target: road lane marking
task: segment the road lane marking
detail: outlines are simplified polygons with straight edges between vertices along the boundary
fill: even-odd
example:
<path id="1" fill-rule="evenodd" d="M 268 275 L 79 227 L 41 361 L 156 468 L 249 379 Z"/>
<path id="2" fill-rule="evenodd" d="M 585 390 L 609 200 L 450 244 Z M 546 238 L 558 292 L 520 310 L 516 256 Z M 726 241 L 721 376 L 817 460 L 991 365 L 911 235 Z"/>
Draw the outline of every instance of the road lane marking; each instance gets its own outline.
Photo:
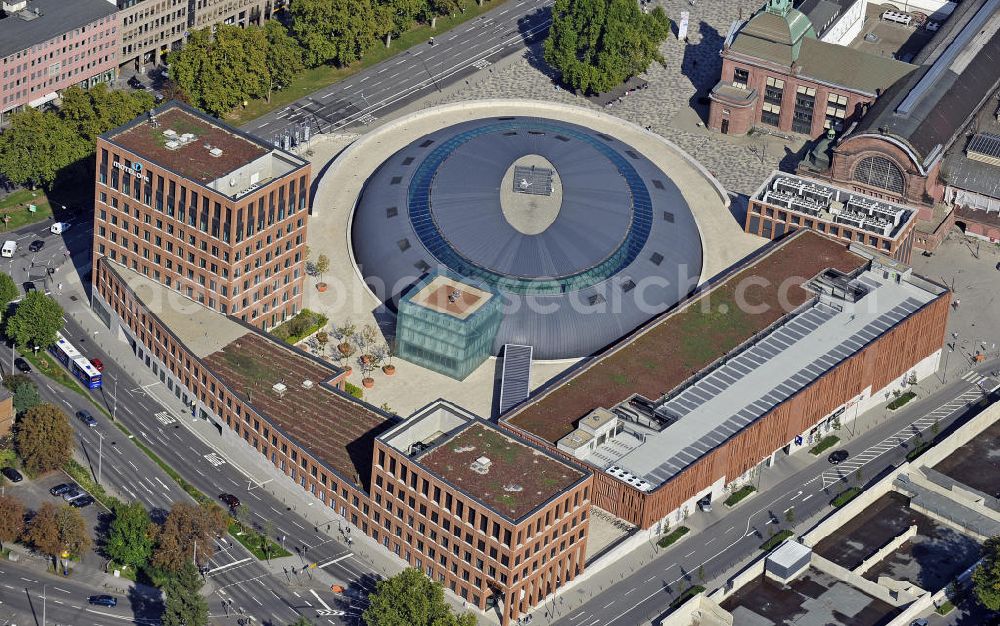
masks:
<path id="1" fill-rule="evenodd" d="M 331 607 L 325 602 L 322 599 L 314 589 L 310 589 L 310 591 L 317 601 L 322 605 L 325 610 L 331 610 Z"/>
<path id="2" fill-rule="evenodd" d="M 240 560 L 229 563 L 215 568 L 206 572 L 206 575 L 215 573 L 225 569 L 233 567 L 240 564 L 251 560 L 250 556 Z"/>
<path id="3" fill-rule="evenodd" d="M 317 568 L 322 569 L 330 565 L 335 564 L 341 561 L 353 556 L 353 553 L 348 553 L 346 554 L 326 562 L 322 564 L 317 566 Z"/>

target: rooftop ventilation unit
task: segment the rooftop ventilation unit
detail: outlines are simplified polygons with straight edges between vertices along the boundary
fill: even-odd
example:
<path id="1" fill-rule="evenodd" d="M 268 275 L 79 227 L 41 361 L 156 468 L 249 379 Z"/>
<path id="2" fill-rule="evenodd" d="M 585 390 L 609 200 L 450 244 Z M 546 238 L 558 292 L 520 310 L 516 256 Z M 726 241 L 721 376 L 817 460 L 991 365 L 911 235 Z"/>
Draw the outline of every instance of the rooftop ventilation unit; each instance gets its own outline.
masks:
<path id="1" fill-rule="evenodd" d="M 287 390 L 287 386 L 280 382 L 273 384 L 272 389 L 279 397 L 283 397 Z"/>
<path id="2" fill-rule="evenodd" d="M 222 156 L 223 152 L 222 149 L 216 147 L 209 150 L 210 155 L 217 158 Z"/>
<path id="3" fill-rule="evenodd" d="M 196 137 L 194 134 L 190 133 L 185 133 L 181 135 L 181 140 L 185 142 L 186 143 L 194 140 Z"/>
<path id="4" fill-rule="evenodd" d="M 163 131 L 163 135 L 170 138 L 174 138 L 177 137 L 177 132 L 171 129 L 167 129 Z"/>
<path id="5" fill-rule="evenodd" d="M 470 469 L 475 472 L 482 475 L 487 474 L 493 462 L 487 457 L 483 456 L 478 458 L 470 464 Z"/>
<path id="6" fill-rule="evenodd" d="M 172 140 L 165 142 L 165 147 L 170 150 L 175 150 L 179 148 L 181 144 L 178 141 Z"/>
<path id="7" fill-rule="evenodd" d="M 22 10 L 26 8 L 27 0 L 5 0 L 2 4 L 3 10 L 8 13 L 15 13 Z"/>
<path id="8" fill-rule="evenodd" d="M 308 390 L 313 388 L 314 384 L 312 380 L 307 379 L 302 382 L 302 386 L 303 388 Z"/>

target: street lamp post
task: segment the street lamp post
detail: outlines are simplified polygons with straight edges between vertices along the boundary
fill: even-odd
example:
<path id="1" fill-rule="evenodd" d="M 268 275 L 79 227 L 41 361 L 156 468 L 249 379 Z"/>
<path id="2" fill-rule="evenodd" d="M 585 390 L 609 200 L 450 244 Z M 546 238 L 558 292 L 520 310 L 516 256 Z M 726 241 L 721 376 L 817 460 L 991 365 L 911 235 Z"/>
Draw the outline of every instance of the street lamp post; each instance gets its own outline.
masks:
<path id="1" fill-rule="evenodd" d="M 117 375 L 114 379 L 113 396 L 113 411 L 112 415 L 113 421 L 116 421 L 117 403 Z"/>
<path id="2" fill-rule="evenodd" d="M 47 583 L 43 587 L 43 607 L 42 626 L 46 626 L 46 615 L 47 593 Z"/>
<path id="3" fill-rule="evenodd" d="M 101 483 L 102 467 L 102 461 L 103 457 L 102 453 L 103 435 L 98 432 L 97 434 L 99 438 L 99 457 L 97 477 L 97 483 L 100 484 Z"/>

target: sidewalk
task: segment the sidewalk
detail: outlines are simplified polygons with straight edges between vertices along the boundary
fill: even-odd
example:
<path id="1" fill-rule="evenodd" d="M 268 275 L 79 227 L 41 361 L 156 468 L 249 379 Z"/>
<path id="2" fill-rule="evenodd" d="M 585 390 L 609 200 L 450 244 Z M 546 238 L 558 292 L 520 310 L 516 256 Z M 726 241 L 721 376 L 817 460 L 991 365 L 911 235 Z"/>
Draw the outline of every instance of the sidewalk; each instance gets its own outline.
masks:
<path id="1" fill-rule="evenodd" d="M 18 557 L 17 564 L 36 572 L 38 575 L 48 577 L 55 581 L 67 579 L 86 583 L 94 587 L 95 592 L 103 591 L 112 594 L 126 596 L 133 587 L 144 596 L 161 597 L 161 590 L 153 587 L 135 582 L 123 577 L 116 577 L 110 573 L 105 573 L 102 568 L 87 563 L 81 560 L 72 563 L 69 576 L 65 577 L 61 574 L 52 572 L 48 569 L 52 562 L 51 558 L 36 554 L 21 544 L 9 543 L 5 547 Z"/>

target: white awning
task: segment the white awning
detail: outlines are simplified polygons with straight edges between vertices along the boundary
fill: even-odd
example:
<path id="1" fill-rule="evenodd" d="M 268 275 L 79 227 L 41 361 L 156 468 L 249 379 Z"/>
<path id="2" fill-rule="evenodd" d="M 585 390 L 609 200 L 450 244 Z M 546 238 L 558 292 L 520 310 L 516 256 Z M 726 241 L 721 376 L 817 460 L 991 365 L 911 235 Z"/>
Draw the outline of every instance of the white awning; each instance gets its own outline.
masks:
<path id="1" fill-rule="evenodd" d="M 50 92 L 43 96 L 29 102 L 28 105 L 33 108 L 36 108 L 42 105 L 58 98 L 58 94 L 55 92 Z"/>

